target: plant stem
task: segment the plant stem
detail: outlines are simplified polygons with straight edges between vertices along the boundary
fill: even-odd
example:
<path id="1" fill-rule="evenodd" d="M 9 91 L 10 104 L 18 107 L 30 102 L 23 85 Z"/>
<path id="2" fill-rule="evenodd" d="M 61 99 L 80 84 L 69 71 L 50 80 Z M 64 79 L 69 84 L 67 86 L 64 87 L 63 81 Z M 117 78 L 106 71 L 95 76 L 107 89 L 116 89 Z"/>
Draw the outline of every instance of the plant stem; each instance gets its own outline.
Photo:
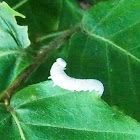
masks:
<path id="1" fill-rule="evenodd" d="M 10 101 L 10 99 L 20 86 L 23 81 L 26 80 L 26 79 L 46 58 L 61 46 L 62 46 L 63 43 L 67 40 L 68 40 L 71 35 L 79 29 L 79 26 L 76 26 L 76 27 L 69 30 L 62 35 L 55 39 L 47 45 L 42 48 L 42 50 L 38 52 L 33 63 L 26 68 L 21 73 L 13 82 L 14 83 L 11 83 L 7 89 L 0 94 L 0 101 L 4 101 L 5 99 L 9 99 Z"/>

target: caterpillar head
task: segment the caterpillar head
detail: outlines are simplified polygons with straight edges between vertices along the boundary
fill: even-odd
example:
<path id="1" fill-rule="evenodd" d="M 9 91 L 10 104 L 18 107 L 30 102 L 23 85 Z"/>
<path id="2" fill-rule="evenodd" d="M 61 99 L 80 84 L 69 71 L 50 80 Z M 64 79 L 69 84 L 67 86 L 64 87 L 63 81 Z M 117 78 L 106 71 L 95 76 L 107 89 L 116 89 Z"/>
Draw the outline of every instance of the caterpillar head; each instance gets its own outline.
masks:
<path id="1" fill-rule="evenodd" d="M 58 64 L 64 68 L 66 67 L 67 63 L 65 62 L 66 61 L 61 58 L 58 58 L 56 61 Z"/>

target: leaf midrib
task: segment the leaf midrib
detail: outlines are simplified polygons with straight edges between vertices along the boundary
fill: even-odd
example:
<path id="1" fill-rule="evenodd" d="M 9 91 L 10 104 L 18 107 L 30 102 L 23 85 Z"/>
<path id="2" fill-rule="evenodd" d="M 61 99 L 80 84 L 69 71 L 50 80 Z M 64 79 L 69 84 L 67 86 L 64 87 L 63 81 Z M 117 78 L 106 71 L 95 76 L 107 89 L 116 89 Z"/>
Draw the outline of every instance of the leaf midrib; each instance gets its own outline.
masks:
<path id="1" fill-rule="evenodd" d="M 110 40 L 104 37 L 91 33 L 87 31 L 85 31 L 88 35 L 93 36 L 93 37 L 98 39 L 109 44 L 113 47 L 113 46 L 118 50 L 127 56 L 131 56 L 129 57 L 136 61 L 140 63 L 140 59 L 135 56 L 129 52 L 124 49 L 120 46 L 116 44 Z"/>
<path id="2" fill-rule="evenodd" d="M 22 139 L 22 140 L 26 140 L 25 136 L 22 129 L 20 122 L 15 113 L 15 112 L 12 111 L 10 112 L 16 124 L 19 131 L 20 135 Z"/>
<path id="3" fill-rule="evenodd" d="M 88 129 L 83 128 L 85 129 L 78 128 L 74 128 L 66 127 L 67 126 L 63 127 L 50 124 L 44 124 L 46 125 L 41 124 L 37 124 L 29 123 L 21 122 L 20 120 L 20 123 L 23 123 L 25 125 L 40 126 L 45 127 L 49 127 L 63 129 L 73 130 L 76 131 L 74 130 L 79 131 L 83 131 L 97 133 L 107 133 L 120 134 L 134 135 L 138 135 L 139 137 L 140 133 L 131 133 L 125 132 L 119 131 L 121 132 L 111 131 L 100 131 Z"/>
<path id="4" fill-rule="evenodd" d="M 20 105 L 13 107 L 15 106 L 12 106 L 14 109 L 15 110 L 22 106 L 27 104 L 30 103 L 36 102 L 42 100 L 53 98 L 57 97 L 55 98 L 60 97 L 64 95 L 66 96 L 70 94 L 73 95 L 71 94 L 73 93 L 64 93 L 63 94 L 59 94 L 51 96 L 43 97 L 30 100 L 26 101 L 21 104 L 18 104 Z M 98 101 L 98 97 L 95 96 L 97 95 L 93 95 L 93 98 L 97 98 Z M 73 94 L 75 94 L 77 93 L 74 93 Z M 77 95 L 78 94 L 79 94 L 78 92 Z M 47 94 L 47 93 L 46 92 L 46 94 Z M 82 93 L 81 92 L 81 94 L 82 94 Z"/>
<path id="5" fill-rule="evenodd" d="M 18 109 L 20 107 L 29 103 L 31 103 L 36 102 L 40 100 L 44 100 L 47 99 L 61 96 L 66 95 L 66 93 L 62 94 L 60 94 L 52 96 L 50 96 L 39 98 L 34 99 L 26 101 L 21 104 L 17 105 L 19 106 L 14 107 L 14 109 Z M 47 94 L 47 93 L 46 92 L 46 94 Z"/>

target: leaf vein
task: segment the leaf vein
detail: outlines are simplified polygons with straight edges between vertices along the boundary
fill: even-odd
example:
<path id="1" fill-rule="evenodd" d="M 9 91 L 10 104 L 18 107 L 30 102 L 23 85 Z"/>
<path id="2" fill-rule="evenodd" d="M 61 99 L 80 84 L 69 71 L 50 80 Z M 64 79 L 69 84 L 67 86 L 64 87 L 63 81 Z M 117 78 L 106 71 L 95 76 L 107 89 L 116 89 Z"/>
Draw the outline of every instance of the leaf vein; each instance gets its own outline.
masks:
<path id="1" fill-rule="evenodd" d="M 121 5 L 124 0 L 119 0 L 121 1 L 117 4 L 119 5 L 117 5 L 113 8 L 112 9 L 112 10 L 108 12 L 106 16 L 99 21 L 94 27 L 91 32 L 95 31 L 96 28 L 104 22 L 102 21 L 104 21 L 110 16 L 111 16 L 112 13 Z"/>
<path id="2" fill-rule="evenodd" d="M 107 44 L 106 45 L 106 55 L 107 65 L 107 69 L 108 79 L 109 83 L 108 81 L 109 85 L 109 89 L 111 98 L 111 104 L 112 102 L 112 97 L 111 84 L 111 78 L 110 67 L 109 58 L 108 54 L 109 56 L 109 52 Z"/>
<path id="3" fill-rule="evenodd" d="M 44 124 L 46 125 L 42 124 L 35 124 L 31 123 L 19 122 L 24 124 L 27 125 L 38 126 L 47 127 L 58 128 L 63 129 L 74 130 L 81 131 L 85 131 L 97 133 L 111 133 L 118 134 L 122 134 L 126 135 L 124 134 L 131 135 L 140 135 L 140 133 L 136 133 L 126 132 L 121 132 L 123 131 L 118 132 L 114 131 L 115 132 L 111 131 L 104 131 L 94 130 L 88 129 L 74 128 L 67 127 L 65 126 L 66 127 L 59 126 L 55 126 L 51 124 Z"/>
<path id="4" fill-rule="evenodd" d="M 112 46 L 113 46 L 120 51 L 126 55 L 130 56 L 132 59 L 140 63 L 140 59 L 135 56 L 129 52 L 122 48 L 118 45 L 104 37 L 98 35 L 88 32 L 87 32 L 89 35 L 101 40 L 111 45 Z"/>
<path id="5" fill-rule="evenodd" d="M 123 32 L 128 29 L 133 27 L 134 26 L 135 26 L 140 23 L 140 21 L 137 22 L 125 28 L 123 28 L 123 29 L 118 31 L 114 33 L 107 37 L 112 37 L 119 33 Z"/>

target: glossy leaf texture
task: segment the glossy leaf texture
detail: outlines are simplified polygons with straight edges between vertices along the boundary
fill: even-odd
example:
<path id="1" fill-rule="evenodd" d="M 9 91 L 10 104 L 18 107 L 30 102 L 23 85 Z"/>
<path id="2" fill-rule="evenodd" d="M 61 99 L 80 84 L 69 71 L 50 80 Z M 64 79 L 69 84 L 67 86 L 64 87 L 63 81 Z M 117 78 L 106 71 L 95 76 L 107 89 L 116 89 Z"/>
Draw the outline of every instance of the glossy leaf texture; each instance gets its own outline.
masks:
<path id="1" fill-rule="evenodd" d="M 82 78 L 94 78 L 99 80 L 103 82 L 105 89 L 104 93 L 103 98 L 106 102 L 112 106 L 117 106 L 121 110 L 127 114 L 140 121 L 140 85 L 140 77 L 139 73 L 140 69 L 140 43 L 139 39 L 140 35 L 140 0 L 115 0 L 117 1 L 111 0 L 105 2 L 101 2 L 96 5 L 88 10 L 85 14 L 83 20 L 83 28 L 84 32 L 82 34 L 81 32 L 74 34 L 71 40 L 70 44 L 68 64 L 67 73 L 73 77 Z"/>
<path id="2" fill-rule="evenodd" d="M 73 92 L 66 90 L 62 89 L 57 86 L 53 87 L 53 82 L 49 81 L 50 82 L 45 82 L 30 86 L 22 90 L 15 94 L 11 101 L 11 108 L 10 112 L 14 112 L 11 117 L 7 112 L 3 111 L 0 117 L 1 123 L 7 128 L 9 128 L 9 121 L 12 122 L 10 126 L 12 130 L 4 136 L 3 139 L 10 140 L 16 139 L 20 140 L 18 133 L 15 127 L 15 119 L 19 127 L 20 125 L 20 134 L 22 134 L 22 138 L 26 139 L 35 140 L 50 140 L 48 139 L 57 140 L 70 140 L 74 139 L 79 140 L 86 140 L 84 139 L 91 140 L 91 139 L 98 140 L 102 139 L 113 140 L 119 140 L 117 139 L 126 140 L 136 140 L 140 139 L 140 133 L 139 135 L 140 128 L 140 124 L 134 120 L 117 111 L 111 108 L 98 97 L 96 96 L 95 92 Z M 3 132 L 3 128 L 0 127 L 0 136 Z M 14 134 L 10 132 L 15 132 Z"/>
<path id="3" fill-rule="evenodd" d="M 30 45 L 30 40 L 29 42 L 27 31 L 27 27 L 23 26 L 20 26 L 16 23 L 15 16 L 18 16 L 24 18 L 24 16 L 10 8 L 5 2 L 1 2 L 3 3 L 0 3 L 0 92 L 6 88 L 11 82 L 15 77 L 16 74 L 16 70 L 20 61 L 22 58 L 18 56 L 24 56 L 24 51 L 26 47 Z"/>

